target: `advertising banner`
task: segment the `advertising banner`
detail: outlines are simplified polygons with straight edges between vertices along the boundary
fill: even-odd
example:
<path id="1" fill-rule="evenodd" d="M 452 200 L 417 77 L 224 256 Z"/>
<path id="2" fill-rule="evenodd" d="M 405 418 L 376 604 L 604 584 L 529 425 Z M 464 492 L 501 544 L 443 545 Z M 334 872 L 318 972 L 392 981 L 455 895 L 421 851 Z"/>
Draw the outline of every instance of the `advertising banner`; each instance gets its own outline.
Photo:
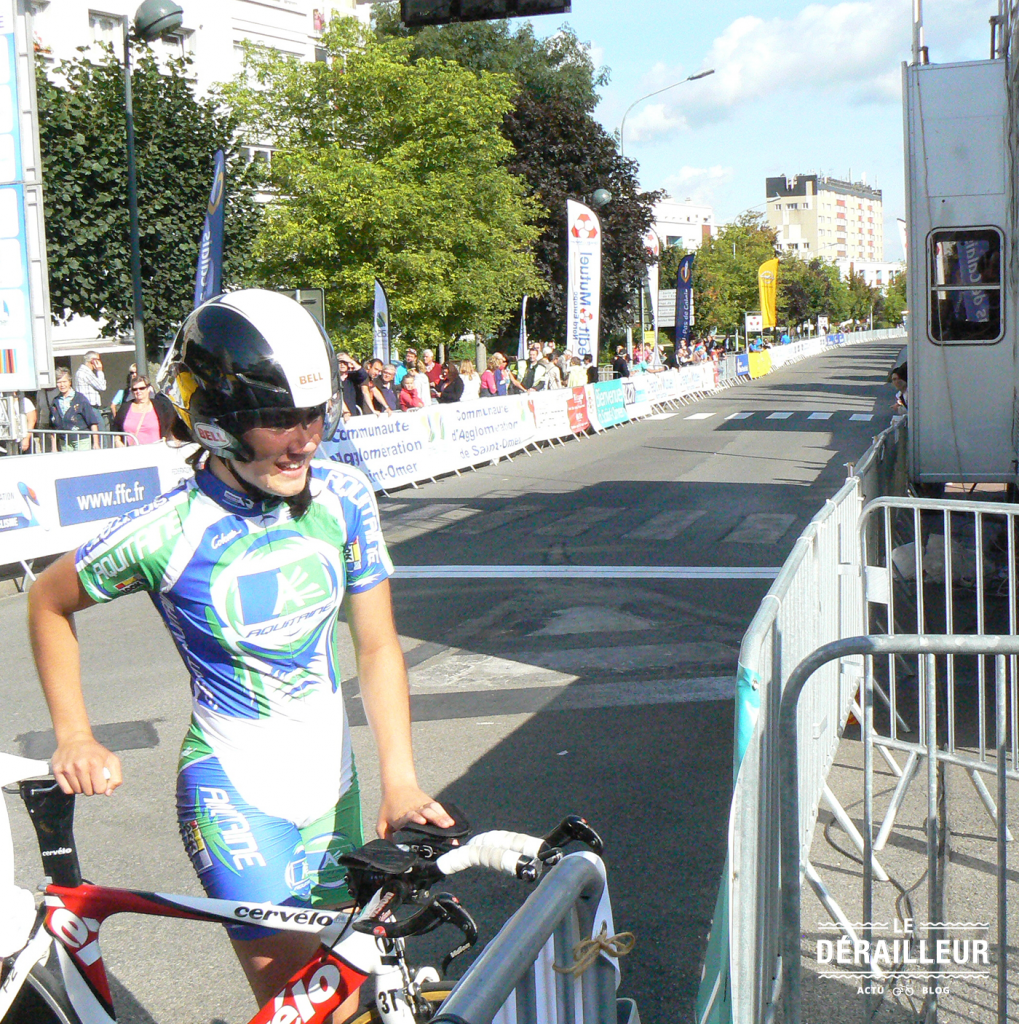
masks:
<path id="1" fill-rule="evenodd" d="M 518 348 L 517 357 L 518 361 L 525 361 L 527 358 L 527 342 L 526 313 L 528 296 L 524 294 L 522 302 L 520 320 L 520 325 L 518 339 Z"/>
<path id="2" fill-rule="evenodd" d="M 778 261 L 776 257 L 764 262 L 759 266 L 758 277 L 759 293 L 762 315 L 763 329 L 776 327 L 777 278 L 778 274 Z"/>
<path id="3" fill-rule="evenodd" d="M 45 331 L 49 313 L 43 303 L 46 268 L 41 226 L 40 183 L 41 172 L 35 167 L 31 83 L 27 79 L 25 16 L 11 0 L 0 0 L 0 391 L 33 390 L 38 387 L 34 331 Z M 38 258 L 30 262 L 29 253 L 42 254 L 41 276 Z"/>
<path id="4" fill-rule="evenodd" d="M 761 352 L 750 352 L 748 357 L 749 359 L 749 370 L 751 378 L 756 379 L 769 373 L 772 369 L 771 356 L 769 351 L 766 350 Z"/>
<path id="5" fill-rule="evenodd" d="M 601 224 L 595 213 L 583 204 L 568 199 L 567 204 L 567 244 L 568 270 L 567 293 L 567 330 L 566 349 L 581 357 L 590 354 L 597 365 L 600 309 L 601 259 Z"/>
<path id="6" fill-rule="evenodd" d="M 750 374 L 749 354 L 745 353 L 736 354 L 736 369 L 737 375 L 746 376 Z"/>
<path id="7" fill-rule="evenodd" d="M 10 457 L 0 461 L 0 565 L 66 552 L 95 536 L 113 519 L 148 504 L 160 494 L 172 488 L 192 472 L 185 461 L 193 446 L 180 447 L 161 443 L 116 449 Z"/>
<path id="8" fill-rule="evenodd" d="M 194 297 L 194 308 L 222 292 L 222 277 L 225 192 L 225 158 L 223 150 L 217 150 L 214 156 L 214 166 L 213 181 L 201 236 L 196 273 Z"/>
<path id="9" fill-rule="evenodd" d="M 653 343 L 657 345 L 657 335 L 659 327 L 659 288 L 660 270 L 659 266 L 660 250 L 660 241 L 654 229 L 649 229 L 644 236 L 644 245 L 649 255 L 655 262 L 647 268 L 647 276 L 653 316 Z"/>
<path id="10" fill-rule="evenodd" d="M 373 358 L 381 359 L 385 363 L 390 363 L 390 319 L 388 298 L 384 288 L 380 281 L 376 278 L 374 284 L 373 346 Z"/>
<path id="11" fill-rule="evenodd" d="M 593 390 L 594 408 L 598 428 L 603 430 L 613 426 L 627 422 L 629 418 L 626 409 L 624 392 L 621 379 L 596 383 L 591 386 Z"/>
<path id="12" fill-rule="evenodd" d="M 685 341 L 689 338 L 692 321 L 693 300 L 692 285 L 692 267 L 695 258 L 694 254 L 688 254 L 680 260 L 677 276 L 675 299 L 675 314 L 676 342 Z"/>
<path id="13" fill-rule="evenodd" d="M 626 402 L 628 417 L 632 420 L 641 418 L 651 415 L 653 411 L 651 399 L 651 391 L 647 374 L 635 374 L 628 379 L 630 387 L 624 387 L 624 394 Z"/>
<path id="14" fill-rule="evenodd" d="M 450 459 L 459 467 L 465 467 L 489 459 L 494 459 L 521 449 L 536 439 L 534 415 L 527 399 L 534 396 L 521 396 L 483 399 L 475 402 L 437 406 L 434 411 L 440 414 L 441 430 L 449 446 Z"/>
<path id="15" fill-rule="evenodd" d="M 587 391 L 586 385 L 574 388 L 567 395 L 567 412 L 570 424 L 570 428 L 573 433 L 581 433 L 589 429 L 591 425 L 588 412 Z"/>
<path id="16" fill-rule="evenodd" d="M 452 471 L 452 467 L 444 441 L 438 416 L 428 417 L 429 408 L 383 417 L 368 416 L 352 417 L 342 424 L 331 441 L 321 443 L 319 455 L 357 467 L 367 475 L 376 489 L 387 489 Z"/>
<path id="17" fill-rule="evenodd" d="M 573 433 L 565 396 L 558 390 L 538 392 L 526 396 L 535 424 L 535 440 L 544 440 L 565 437 Z"/>

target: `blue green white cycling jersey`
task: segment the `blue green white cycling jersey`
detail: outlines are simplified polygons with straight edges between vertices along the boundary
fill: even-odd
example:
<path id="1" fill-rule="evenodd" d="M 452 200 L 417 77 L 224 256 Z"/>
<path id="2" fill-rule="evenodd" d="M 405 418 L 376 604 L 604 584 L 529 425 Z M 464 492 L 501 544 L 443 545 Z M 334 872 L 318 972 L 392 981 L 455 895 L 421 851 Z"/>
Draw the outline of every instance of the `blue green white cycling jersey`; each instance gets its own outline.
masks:
<path id="1" fill-rule="evenodd" d="M 190 673 L 193 703 L 192 725 L 181 752 L 181 769 L 202 758 L 216 757 L 244 801 L 268 815 L 284 818 L 302 829 L 333 808 L 351 784 L 353 774 L 348 725 L 341 695 L 336 626 L 343 594 L 366 592 L 392 574 L 372 487 L 360 472 L 343 464 L 314 462 L 310 471 L 313 502 L 304 517 L 293 520 L 285 503 L 264 505 L 225 485 L 205 469 L 176 489 L 117 521 L 77 551 L 76 570 L 87 594 L 99 603 L 136 590 L 147 590 L 167 626 Z"/>

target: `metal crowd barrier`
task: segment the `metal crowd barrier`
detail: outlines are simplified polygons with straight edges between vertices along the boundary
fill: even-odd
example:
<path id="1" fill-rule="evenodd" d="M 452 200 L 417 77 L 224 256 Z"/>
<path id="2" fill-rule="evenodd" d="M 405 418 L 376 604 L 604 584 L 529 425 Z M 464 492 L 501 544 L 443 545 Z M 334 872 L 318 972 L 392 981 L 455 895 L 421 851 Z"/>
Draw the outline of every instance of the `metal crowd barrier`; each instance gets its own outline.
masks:
<path id="1" fill-rule="evenodd" d="M 119 438 L 126 444 L 130 441 L 135 445 L 139 443 L 137 433 L 126 431 L 33 429 L 31 433 L 32 442 L 29 451 L 22 454 L 44 454 L 62 451 L 65 439 L 85 440 L 95 438 L 100 442 L 97 446 L 94 441 L 90 447 L 107 449 L 115 447 L 115 440 Z"/>
<path id="2" fill-rule="evenodd" d="M 555 866 L 464 974 L 433 1020 L 433 1024 L 578 1024 L 640 1024 L 636 1006 L 630 999 L 617 1002 L 618 966 L 602 954 L 578 977 L 553 970 L 553 965 L 572 967 L 574 945 L 598 930 L 596 923 L 605 919 L 608 894 L 603 864 L 593 854 L 572 854 Z"/>
<path id="3" fill-rule="evenodd" d="M 781 894 L 782 974 L 781 997 L 784 1024 L 801 1024 L 801 872 L 805 869 L 799 831 L 804 811 L 797 782 L 802 779 L 801 757 L 804 743 L 799 701 L 815 675 L 847 657 L 886 658 L 890 664 L 904 656 L 917 656 L 924 669 L 918 681 L 918 740 L 907 742 L 877 735 L 874 724 L 874 693 L 879 691 L 872 672 L 866 674 L 862 708 L 864 767 L 861 936 L 850 935 L 854 956 L 865 968 L 854 980 L 864 992 L 861 1020 L 872 1020 L 877 1010 L 873 983 L 888 977 L 873 956 L 875 850 L 881 848 L 874 838 L 874 752 L 884 746 L 908 753 L 910 761 L 926 760 L 927 804 L 925 831 L 927 918 L 922 927 L 929 954 L 935 952 L 954 923 L 947 920 L 942 857 L 939 848 L 939 830 L 944 827 L 938 764 L 954 764 L 970 772 L 993 775 L 996 783 L 995 844 L 996 945 L 988 951 L 996 957 L 994 1018 L 1000 1024 L 1008 1023 L 1008 959 L 1007 780 L 1019 780 L 1016 665 L 1019 654 L 1019 635 L 902 635 L 858 636 L 826 644 L 803 659 L 786 682 L 779 711 L 779 780 L 781 827 Z M 952 665 L 957 656 L 977 656 L 982 678 L 984 656 L 995 656 L 993 759 L 984 745 L 985 726 L 981 719 L 979 751 L 967 751 L 956 746 L 952 734 L 951 674 L 947 680 L 949 693 L 947 722 L 938 710 L 944 704 L 937 680 L 937 655 Z M 936 956 L 923 964 L 937 969 L 924 974 L 924 1000 L 919 1020 L 937 1022 L 942 961 Z M 893 698 L 888 715 L 893 732 L 898 708 Z M 983 715 L 985 691 L 981 685 L 979 708 Z M 948 742 L 938 745 L 947 725 Z M 897 787 L 890 810 L 896 807 Z M 1006 671 L 1006 656 L 1011 664 L 1011 672 Z"/>
<path id="4" fill-rule="evenodd" d="M 781 792 L 777 774 L 778 714 L 781 694 L 794 667 L 813 650 L 825 643 L 867 631 L 861 599 L 859 521 L 864 502 L 890 483 L 902 478 L 906 425 L 900 421 L 880 434 L 833 498 L 829 499 L 800 536 L 746 632 L 741 645 L 737 683 L 736 770 L 729 824 L 728 858 L 712 932 L 697 1009 L 697 1024 L 732 1021 L 740 1024 L 765 1020 L 776 1000 L 780 981 L 781 929 L 779 842 L 778 822 Z M 849 821 L 849 816 L 826 782 L 840 737 L 864 677 L 862 660 L 827 667 L 812 682 L 799 708 L 800 734 L 808 745 L 799 761 L 800 812 L 797 853 L 809 851 L 821 800 L 840 821 Z M 841 915 L 818 874 L 806 860 L 807 881 L 836 918 Z"/>

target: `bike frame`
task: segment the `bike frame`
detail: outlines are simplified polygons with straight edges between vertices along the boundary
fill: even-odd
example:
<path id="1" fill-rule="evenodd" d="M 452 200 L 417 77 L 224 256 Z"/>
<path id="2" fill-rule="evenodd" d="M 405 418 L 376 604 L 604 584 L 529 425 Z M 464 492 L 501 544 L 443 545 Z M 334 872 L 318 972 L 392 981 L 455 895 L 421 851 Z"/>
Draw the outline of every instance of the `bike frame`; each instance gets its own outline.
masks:
<path id="1" fill-rule="evenodd" d="M 183 896 L 82 884 L 73 888 L 50 885 L 45 886 L 44 919 L 18 957 L 0 993 L 0 1019 L 33 966 L 45 958 L 52 943 L 55 947 L 65 991 L 82 1024 L 115 1024 L 116 1018 L 99 941 L 100 928 L 107 918 L 120 912 L 198 921 L 255 923 L 277 930 L 319 934 L 321 948 L 251 1020 L 249 1024 L 316 1024 L 327 1021 L 334 1010 L 373 975 L 380 990 L 397 993 L 388 1014 L 383 1014 L 387 1024 L 412 1024 L 414 1017 L 402 993 L 404 983 L 399 966 L 393 964 L 394 942 L 352 930 L 350 914 L 343 912 Z M 374 899 L 353 920 L 365 918 L 378 908 Z"/>

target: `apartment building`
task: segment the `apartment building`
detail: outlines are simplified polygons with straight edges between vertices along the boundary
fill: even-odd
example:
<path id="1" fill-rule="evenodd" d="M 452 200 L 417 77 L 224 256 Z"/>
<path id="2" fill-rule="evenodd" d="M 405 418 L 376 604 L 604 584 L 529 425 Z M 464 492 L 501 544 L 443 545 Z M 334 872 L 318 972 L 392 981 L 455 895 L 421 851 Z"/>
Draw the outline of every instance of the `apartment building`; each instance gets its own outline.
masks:
<path id="1" fill-rule="evenodd" d="M 767 222 L 776 232 L 780 249 L 806 257 L 817 255 L 830 260 L 848 259 L 880 263 L 884 262 L 882 192 L 865 184 L 865 180 L 850 182 L 816 174 L 807 175 L 768 177 L 766 181 Z"/>
<path id="2" fill-rule="evenodd" d="M 177 0 L 184 13 L 183 27 L 177 34 L 150 44 L 158 55 L 191 56 L 198 91 L 203 92 L 215 83 L 229 80 L 240 68 L 244 42 L 269 47 L 304 60 L 314 60 L 322 31 L 331 16 L 352 16 L 368 21 L 371 4 L 349 0 Z M 90 48 L 103 43 L 112 44 L 119 57 L 122 52 L 123 24 L 134 16 L 139 0 L 31 0 L 37 55 L 49 63 L 76 56 L 78 47 Z"/>
<path id="3" fill-rule="evenodd" d="M 653 207 L 653 230 L 657 233 L 663 248 L 678 246 L 688 250 L 699 248 L 704 239 L 717 233 L 713 208 L 706 205 L 695 204 L 690 201 L 680 202 L 667 195 Z"/>

